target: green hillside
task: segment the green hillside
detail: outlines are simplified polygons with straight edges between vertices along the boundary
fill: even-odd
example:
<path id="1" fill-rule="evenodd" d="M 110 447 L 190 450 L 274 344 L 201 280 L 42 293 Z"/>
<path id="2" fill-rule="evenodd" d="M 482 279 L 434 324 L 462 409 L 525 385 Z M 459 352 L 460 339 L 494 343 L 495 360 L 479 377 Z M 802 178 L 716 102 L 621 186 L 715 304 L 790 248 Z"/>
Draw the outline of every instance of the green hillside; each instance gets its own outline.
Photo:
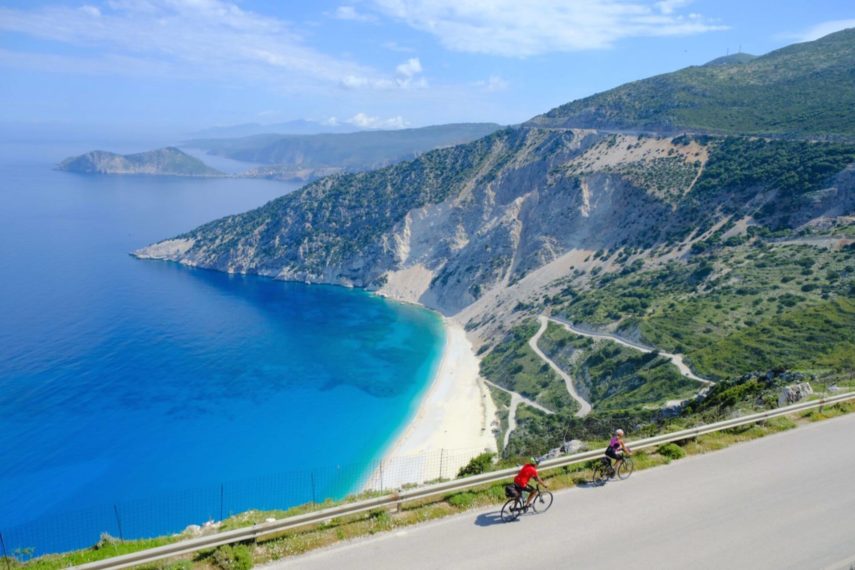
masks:
<path id="1" fill-rule="evenodd" d="M 363 170 L 384 166 L 397 161 L 414 157 L 429 150 L 469 142 L 490 134 L 502 127 L 492 123 L 467 123 L 442 125 L 408 129 L 381 131 L 363 131 L 352 133 L 334 133 L 307 135 L 260 135 L 230 139 L 212 139 L 188 141 L 187 146 L 205 149 L 211 153 L 242 161 L 279 166 L 285 168 L 312 168 L 334 167 L 344 170 Z"/>
<path id="2" fill-rule="evenodd" d="M 674 132 L 685 130 L 730 134 L 761 134 L 824 138 L 828 137 L 855 138 L 855 74 L 855 29 L 847 29 L 811 42 L 792 45 L 755 58 L 744 54 L 715 60 L 705 65 L 692 67 L 626 84 L 602 93 L 562 105 L 532 120 L 532 124 L 573 127 Z"/>

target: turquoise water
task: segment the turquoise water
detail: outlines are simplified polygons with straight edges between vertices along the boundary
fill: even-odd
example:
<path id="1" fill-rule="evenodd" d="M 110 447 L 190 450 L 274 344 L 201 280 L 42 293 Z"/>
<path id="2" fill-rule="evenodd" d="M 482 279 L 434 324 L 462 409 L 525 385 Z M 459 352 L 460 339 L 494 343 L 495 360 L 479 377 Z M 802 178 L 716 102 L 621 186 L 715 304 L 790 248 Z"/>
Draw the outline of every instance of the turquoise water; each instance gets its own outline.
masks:
<path id="1" fill-rule="evenodd" d="M 101 530 L 130 537 L 170 532 L 251 508 L 278 508 L 344 494 L 354 488 L 411 415 L 439 360 L 443 337 L 440 319 L 432 313 L 344 288 L 298 284 L 184 268 L 176 264 L 135 260 L 127 252 L 212 219 L 256 206 L 294 188 L 269 181 L 87 177 L 52 171 L 49 167 L 72 150 L 3 146 L 0 179 L 4 180 L 0 228 L 0 456 L 0 528 L 9 549 L 34 546 L 36 553 L 94 544 Z"/>

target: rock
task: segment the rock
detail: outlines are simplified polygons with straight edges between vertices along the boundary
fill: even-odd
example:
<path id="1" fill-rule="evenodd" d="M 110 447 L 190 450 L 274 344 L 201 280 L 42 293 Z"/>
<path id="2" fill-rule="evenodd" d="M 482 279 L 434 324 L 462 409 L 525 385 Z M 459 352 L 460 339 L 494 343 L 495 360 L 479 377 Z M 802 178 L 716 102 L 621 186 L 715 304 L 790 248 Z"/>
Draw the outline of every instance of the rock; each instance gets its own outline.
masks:
<path id="1" fill-rule="evenodd" d="M 94 547 L 95 550 L 99 550 L 108 546 L 114 545 L 119 543 L 122 541 L 118 538 L 114 537 L 108 533 L 102 532 L 100 536 L 98 541 Z"/>
<path id="2" fill-rule="evenodd" d="M 202 527 L 198 525 L 192 524 L 185 528 L 185 529 L 181 534 L 192 537 L 196 537 L 202 535 Z"/>
<path id="3" fill-rule="evenodd" d="M 810 384 L 806 382 L 784 387 L 779 394 L 778 403 L 779 406 L 791 405 L 800 401 L 807 397 L 808 395 L 813 394 L 813 390 Z"/>

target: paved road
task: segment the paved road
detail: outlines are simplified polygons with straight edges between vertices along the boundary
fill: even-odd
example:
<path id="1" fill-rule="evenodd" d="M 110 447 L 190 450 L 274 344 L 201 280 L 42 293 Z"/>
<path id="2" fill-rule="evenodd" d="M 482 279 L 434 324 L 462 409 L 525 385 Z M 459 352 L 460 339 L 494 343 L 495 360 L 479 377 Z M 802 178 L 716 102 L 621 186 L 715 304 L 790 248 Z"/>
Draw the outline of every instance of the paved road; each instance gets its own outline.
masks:
<path id="1" fill-rule="evenodd" d="M 540 359 L 547 363 L 564 381 L 569 395 L 579 404 L 580 408 L 575 415 L 577 417 L 586 417 L 592 410 L 591 404 L 579 395 L 575 387 L 573 379 L 563 370 L 559 367 L 539 349 L 537 343 L 540 338 L 547 328 L 549 321 L 546 316 L 540 315 L 538 319 L 540 323 L 540 327 L 534 336 L 530 338 L 528 343 L 530 347 Z"/>
<path id="2" fill-rule="evenodd" d="M 548 318 L 550 320 L 563 327 L 574 334 L 591 338 L 609 340 L 630 348 L 646 353 L 652 352 L 654 349 L 651 348 L 612 333 L 594 332 L 576 327 L 568 322 L 551 317 Z M 673 364 L 677 367 L 681 374 L 688 378 L 708 386 L 713 385 L 712 381 L 697 376 L 688 366 L 683 360 L 683 354 L 675 354 L 659 351 L 660 355 L 671 360 Z"/>
<path id="3" fill-rule="evenodd" d="M 855 453 L 851 452 L 855 428 L 855 414 L 804 427 L 701 456 L 690 457 L 665 467 L 639 472 L 626 481 L 611 482 L 600 488 L 576 488 L 557 493 L 553 508 L 543 515 L 526 515 L 514 523 L 499 523 L 496 508 L 465 514 L 343 545 L 280 563 L 281 568 L 459 569 L 546 568 L 605 569 L 833 569 L 848 570 L 855 560 Z"/>

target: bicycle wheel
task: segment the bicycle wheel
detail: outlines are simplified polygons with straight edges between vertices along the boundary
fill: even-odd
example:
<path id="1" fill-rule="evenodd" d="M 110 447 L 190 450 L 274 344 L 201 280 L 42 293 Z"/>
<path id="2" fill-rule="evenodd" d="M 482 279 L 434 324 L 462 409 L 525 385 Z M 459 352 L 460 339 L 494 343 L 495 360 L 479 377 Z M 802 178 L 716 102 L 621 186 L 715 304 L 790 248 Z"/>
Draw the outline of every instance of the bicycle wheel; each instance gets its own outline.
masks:
<path id="1" fill-rule="evenodd" d="M 502 508 L 501 513 L 501 518 L 503 522 L 511 522 L 515 520 L 520 516 L 521 510 L 517 499 L 511 499 L 506 502 Z"/>
<path id="2" fill-rule="evenodd" d="M 632 474 L 634 467 L 633 463 L 630 459 L 626 458 L 622 462 L 618 469 L 617 475 L 619 479 L 624 480 L 628 478 Z"/>
<path id="3" fill-rule="evenodd" d="M 548 510 L 551 506 L 553 502 L 553 494 L 549 491 L 541 491 L 538 497 L 536 497 L 532 504 L 532 507 L 535 513 L 542 513 Z"/>
<path id="4" fill-rule="evenodd" d="M 601 462 L 597 462 L 592 469 L 592 476 L 591 483 L 595 485 L 604 485 L 608 478 L 608 476 L 605 466 Z"/>

